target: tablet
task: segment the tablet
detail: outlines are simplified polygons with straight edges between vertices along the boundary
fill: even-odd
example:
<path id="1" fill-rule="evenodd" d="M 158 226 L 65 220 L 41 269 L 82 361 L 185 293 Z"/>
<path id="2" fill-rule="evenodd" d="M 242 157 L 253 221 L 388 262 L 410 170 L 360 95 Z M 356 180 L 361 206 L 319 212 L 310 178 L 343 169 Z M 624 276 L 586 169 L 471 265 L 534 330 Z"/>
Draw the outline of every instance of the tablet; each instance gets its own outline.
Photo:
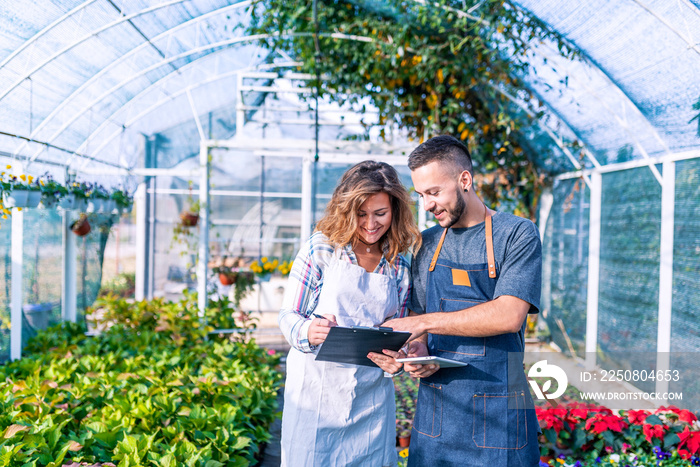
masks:
<path id="1" fill-rule="evenodd" d="M 468 363 L 436 356 L 422 356 L 420 357 L 408 357 L 404 358 L 396 359 L 397 362 L 406 363 L 412 363 L 429 364 L 436 363 L 442 368 L 456 367 L 460 367 L 467 366 Z"/>

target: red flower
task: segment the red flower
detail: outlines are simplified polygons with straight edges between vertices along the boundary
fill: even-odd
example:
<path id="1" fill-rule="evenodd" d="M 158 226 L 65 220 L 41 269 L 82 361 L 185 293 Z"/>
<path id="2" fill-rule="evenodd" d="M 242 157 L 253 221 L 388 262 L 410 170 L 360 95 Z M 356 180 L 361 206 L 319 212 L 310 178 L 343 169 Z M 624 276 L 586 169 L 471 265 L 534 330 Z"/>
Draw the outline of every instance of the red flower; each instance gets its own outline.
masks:
<path id="1" fill-rule="evenodd" d="M 682 449 L 678 449 L 677 452 L 679 453 L 680 457 L 686 460 L 692 457 L 692 455 L 688 450 Z"/>
<path id="2" fill-rule="evenodd" d="M 566 412 L 566 409 L 554 409 L 555 408 L 547 409 L 541 409 L 537 406 L 536 411 L 537 417 L 540 422 L 540 426 L 544 429 L 548 429 L 553 428 L 557 434 L 563 429 L 563 417 L 561 414 L 562 410 L 565 416 Z"/>
<path id="3" fill-rule="evenodd" d="M 646 410 L 630 410 L 627 412 L 627 416 L 631 424 L 638 425 L 643 424 L 644 421 L 649 414 Z"/>
<path id="4" fill-rule="evenodd" d="M 653 444 L 652 441 L 653 438 L 657 438 L 662 439 L 664 434 L 664 431 L 668 430 L 668 427 L 664 425 L 659 425 L 643 424 L 643 430 L 644 434 L 648 442 Z"/>
<path id="5" fill-rule="evenodd" d="M 664 412 L 672 412 L 677 414 L 681 412 L 681 411 L 682 410 L 677 407 L 673 406 L 664 407 L 666 406 L 660 406 L 655 412 L 656 414 Z"/>
<path id="6" fill-rule="evenodd" d="M 599 413 L 587 420 L 585 426 L 586 430 L 592 431 L 595 433 L 600 434 L 607 430 L 618 432 L 620 432 L 629 425 L 621 417 L 613 415 L 608 415 L 604 413 Z"/>
<path id="7" fill-rule="evenodd" d="M 683 432 L 678 434 L 680 441 L 678 447 L 679 449 L 685 445 L 687 446 L 689 452 L 694 455 L 700 452 L 700 432 L 691 432 L 688 426 L 686 426 Z"/>
<path id="8" fill-rule="evenodd" d="M 681 410 L 679 413 L 679 420 L 691 424 L 696 421 L 697 421 L 697 418 L 694 413 L 688 410 Z"/>

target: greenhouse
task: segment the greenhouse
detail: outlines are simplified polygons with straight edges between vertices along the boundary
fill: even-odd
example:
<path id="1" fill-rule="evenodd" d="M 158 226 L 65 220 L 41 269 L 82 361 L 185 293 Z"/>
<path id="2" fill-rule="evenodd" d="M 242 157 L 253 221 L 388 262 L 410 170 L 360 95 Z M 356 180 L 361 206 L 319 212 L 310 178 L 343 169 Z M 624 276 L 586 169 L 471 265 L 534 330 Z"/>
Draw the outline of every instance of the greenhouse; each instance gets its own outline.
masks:
<path id="1" fill-rule="evenodd" d="M 285 330 L 284 311 L 295 295 L 304 256 L 337 202 L 334 192 L 356 165 L 369 159 L 391 165 L 405 188 L 412 224 L 420 231 L 444 224 L 408 157 L 431 138 L 449 134 L 467 147 L 474 165 L 462 197 L 483 206 L 488 249 L 491 212 L 531 221 L 540 235 L 541 265 L 535 272 L 539 303 L 523 301 L 538 312 L 521 315 L 519 363 L 524 363 L 537 424 L 540 465 L 700 465 L 700 457 L 700 147 L 700 2 L 696 0 L 430 0 L 316 0 L 298 3 L 282 0 L 0 0 L 0 253 L 3 259 L 0 297 L 0 466 L 181 466 L 299 465 L 285 450 L 285 427 L 293 407 L 285 403 L 296 349 L 312 355 L 316 344 L 294 342 Z M 479 457 L 481 464 L 460 463 L 435 449 L 430 462 L 419 456 L 429 446 L 447 445 L 455 415 L 441 415 L 442 432 L 417 426 L 427 392 L 438 387 L 448 405 L 447 383 L 434 376 L 417 377 L 407 364 L 396 374 L 372 359 L 372 371 L 382 369 L 396 409 L 396 437 L 390 412 L 390 465 L 514 465 L 510 457 Z M 479 433 L 470 395 L 465 459 L 480 445 Z M 528 370 L 548 361 L 568 376 L 539 383 Z M 405 267 L 415 275 L 421 264 L 415 242 L 405 252 Z M 386 465 L 376 460 L 337 457 L 334 465 Z M 376 261 L 397 264 L 388 254 L 388 233 Z M 352 436 L 350 426 L 332 432 L 327 440 Z M 350 225 L 359 232 L 363 206 Z M 554 386 L 564 394 L 553 400 L 546 392 Z M 468 371 L 442 367 L 435 375 Z M 309 309 L 305 319 L 328 319 Z"/>

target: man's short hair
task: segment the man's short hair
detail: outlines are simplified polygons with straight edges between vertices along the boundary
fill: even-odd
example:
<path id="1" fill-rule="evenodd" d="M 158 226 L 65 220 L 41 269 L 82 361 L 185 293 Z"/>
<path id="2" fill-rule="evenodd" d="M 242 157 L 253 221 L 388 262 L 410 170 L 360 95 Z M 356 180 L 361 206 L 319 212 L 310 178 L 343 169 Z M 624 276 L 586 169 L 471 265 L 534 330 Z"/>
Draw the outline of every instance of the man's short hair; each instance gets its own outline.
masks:
<path id="1" fill-rule="evenodd" d="M 439 163 L 452 166 L 456 173 L 460 173 L 465 170 L 473 174 L 472 163 L 468 148 L 461 141 L 454 137 L 449 135 L 442 135 L 431 138 L 420 145 L 409 155 L 408 162 L 408 166 L 411 171 L 433 162 L 439 162 Z"/>

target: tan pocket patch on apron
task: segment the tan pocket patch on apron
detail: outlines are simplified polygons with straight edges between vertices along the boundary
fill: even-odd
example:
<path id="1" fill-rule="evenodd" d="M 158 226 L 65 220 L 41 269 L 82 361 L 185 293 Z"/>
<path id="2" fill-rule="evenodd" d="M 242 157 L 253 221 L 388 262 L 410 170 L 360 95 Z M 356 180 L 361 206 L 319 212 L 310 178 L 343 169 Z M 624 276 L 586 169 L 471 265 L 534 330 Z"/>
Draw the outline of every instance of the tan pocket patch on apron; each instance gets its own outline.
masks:
<path id="1" fill-rule="evenodd" d="M 464 270 L 456 269 L 451 269 L 453 282 L 453 285 L 464 286 L 471 287 L 470 279 L 469 278 L 468 271 Z"/>

